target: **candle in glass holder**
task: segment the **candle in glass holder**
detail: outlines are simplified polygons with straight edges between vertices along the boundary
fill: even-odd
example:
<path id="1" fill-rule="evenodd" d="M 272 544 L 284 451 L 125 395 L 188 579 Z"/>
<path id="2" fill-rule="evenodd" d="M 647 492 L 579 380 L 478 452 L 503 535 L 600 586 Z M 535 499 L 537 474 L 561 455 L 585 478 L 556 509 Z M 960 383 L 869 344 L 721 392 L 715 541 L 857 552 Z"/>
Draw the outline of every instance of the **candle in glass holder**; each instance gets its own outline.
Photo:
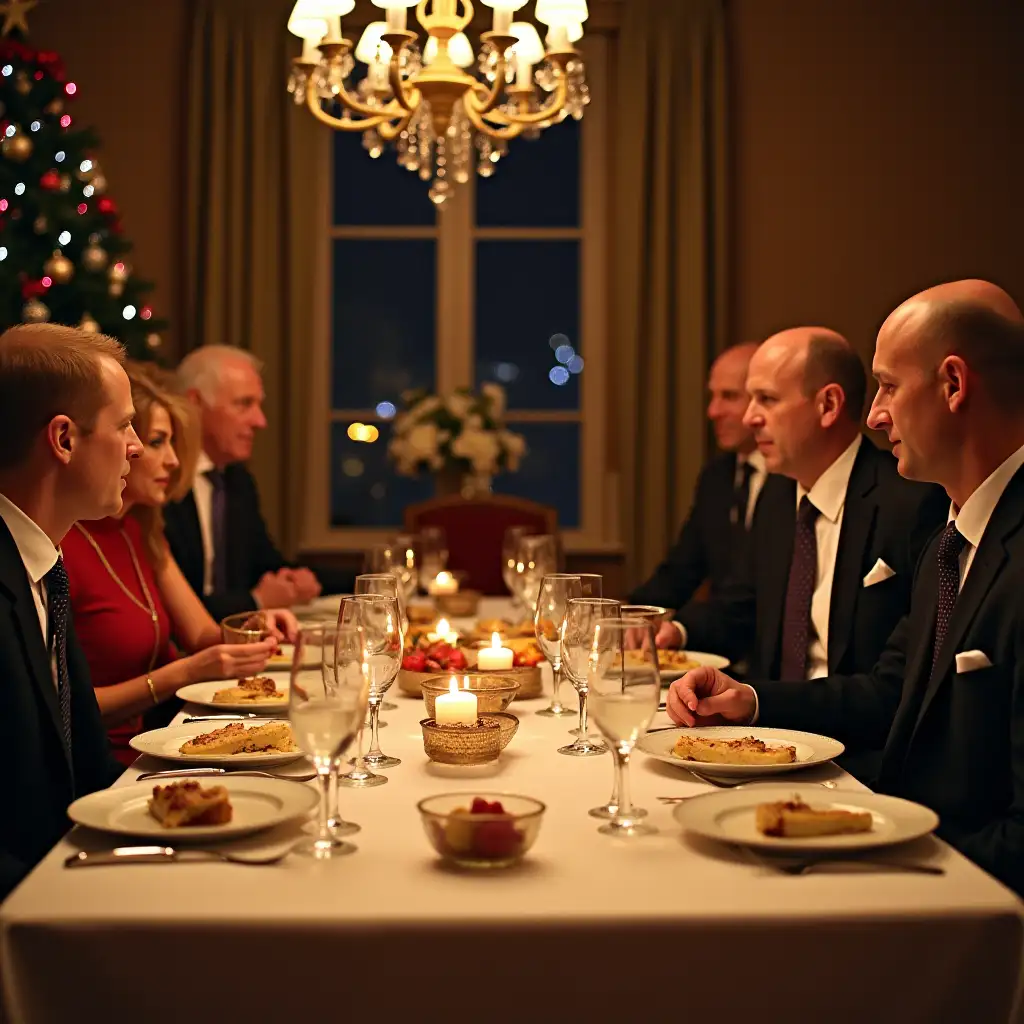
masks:
<path id="1" fill-rule="evenodd" d="M 477 695 L 467 690 L 459 690 L 456 678 L 451 676 L 449 687 L 449 693 L 440 695 L 436 698 L 434 718 L 437 725 L 456 725 L 471 726 L 477 723 Z"/>
<path id="2" fill-rule="evenodd" d="M 502 646 L 500 635 L 496 631 L 492 636 L 491 648 L 481 648 L 478 657 L 478 669 L 482 671 L 499 671 L 508 670 L 513 667 L 514 656 L 513 651 Z"/>
<path id="3" fill-rule="evenodd" d="M 456 632 L 451 630 L 449 623 L 446 619 L 442 618 L 438 622 L 434 631 L 428 632 L 427 636 L 428 642 L 435 643 L 442 641 L 453 647 L 458 641 L 460 635 Z"/>
<path id="4" fill-rule="evenodd" d="M 459 591 L 459 586 L 458 582 L 450 572 L 444 571 L 438 573 L 435 579 L 428 584 L 428 593 L 432 596 L 455 594 Z"/>

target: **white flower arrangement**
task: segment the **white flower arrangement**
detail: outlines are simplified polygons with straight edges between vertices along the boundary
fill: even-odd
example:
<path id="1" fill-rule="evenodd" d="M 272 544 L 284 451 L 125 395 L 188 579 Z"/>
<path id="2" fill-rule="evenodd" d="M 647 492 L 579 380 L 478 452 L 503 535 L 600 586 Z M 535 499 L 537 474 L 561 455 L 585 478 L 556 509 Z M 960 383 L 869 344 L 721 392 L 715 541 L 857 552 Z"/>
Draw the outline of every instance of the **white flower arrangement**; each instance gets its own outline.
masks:
<path id="1" fill-rule="evenodd" d="M 468 389 L 459 389 L 443 397 L 420 390 L 402 393 L 405 409 L 393 420 L 393 435 L 387 450 L 399 474 L 412 477 L 423 471 L 438 473 L 449 469 L 464 474 L 493 475 L 502 470 L 516 471 L 527 449 L 523 436 L 506 429 L 504 419 L 506 404 L 505 390 L 499 385 L 487 382 L 476 395 Z"/>

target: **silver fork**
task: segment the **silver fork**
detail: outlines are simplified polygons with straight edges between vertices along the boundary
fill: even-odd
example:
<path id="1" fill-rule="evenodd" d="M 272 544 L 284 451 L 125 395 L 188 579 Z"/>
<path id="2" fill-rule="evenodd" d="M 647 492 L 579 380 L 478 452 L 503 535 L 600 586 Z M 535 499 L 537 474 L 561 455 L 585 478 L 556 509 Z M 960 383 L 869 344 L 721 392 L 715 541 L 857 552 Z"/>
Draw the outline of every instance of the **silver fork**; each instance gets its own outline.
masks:
<path id="1" fill-rule="evenodd" d="M 832 863 L 863 864 L 889 871 L 900 871 L 928 875 L 945 875 L 945 869 L 937 865 L 855 857 L 842 858 L 829 856 L 796 861 L 775 862 L 762 858 L 758 858 L 759 862 L 788 875 L 802 875 L 818 866 Z"/>
<path id="2" fill-rule="evenodd" d="M 272 854 L 245 856 L 205 849 L 195 849 L 179 850 L 171 847 L 153 846 L 119 847 L 109 851 L 90 852 L 82 851 L 65 859 L 64 866 L 70 868 L 93 866 L 132 865 L 162 863 L 183 863 L 209 861 L 217 861 L 233 864 L 257 866 L 271 865 L 280 862 L 292 851 L 289 846 Z"/>
<path id="3" fill-rule="evenodd" d="M 277 774 L 256 770 L 230 770 L 222 768 L 199 768 L 195 769 L 167 770 L 142 773 L 136 777 L 136 781 L 179 777 L 190 778 L 195 777 L 226 776 L 259 777 L 277 779 L 285 781 L 307 782 L 316 779 L 316 773 L 306 773 L 299 775 L 291 775 Z"/>

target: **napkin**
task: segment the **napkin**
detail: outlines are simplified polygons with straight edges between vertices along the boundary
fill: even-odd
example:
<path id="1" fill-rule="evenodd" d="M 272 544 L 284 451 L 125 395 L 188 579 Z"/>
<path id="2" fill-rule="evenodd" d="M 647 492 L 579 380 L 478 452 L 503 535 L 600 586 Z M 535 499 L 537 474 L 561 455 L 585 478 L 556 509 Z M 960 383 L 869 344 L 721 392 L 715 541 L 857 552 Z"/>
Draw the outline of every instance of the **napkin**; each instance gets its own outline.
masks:
<path id="1" fill-rule="evenodd" d="M 879 558 L 871 569 L 863 579 L 863 586 L 868 587 L 884 581 L 895 575 L 895 571 L 891 567 L 887 565 L 883 559 Z"/>
<path id="2" fill-rule="evenodd" d="M 956 665 L 956 672 L 959 674 L 965 674 L 985 668 L 990 667 L 992 664 L 989 658 L 980 650 L 972 650 L 967 652 L 957 653 L 955 657 Z"/>

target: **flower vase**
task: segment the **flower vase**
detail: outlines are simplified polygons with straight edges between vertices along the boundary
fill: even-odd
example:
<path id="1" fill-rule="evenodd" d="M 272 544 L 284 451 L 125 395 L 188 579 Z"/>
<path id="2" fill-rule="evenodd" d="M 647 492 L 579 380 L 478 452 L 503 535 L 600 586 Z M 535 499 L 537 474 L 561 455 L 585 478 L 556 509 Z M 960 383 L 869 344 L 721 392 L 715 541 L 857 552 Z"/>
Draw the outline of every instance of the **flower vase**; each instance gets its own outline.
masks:
<path id="1" fill-rule="evenodd" d="M 437 497 L 447 497 L 458 495 L 466 499 L 472 499 L 491 494 L 492 490 L 492 477 L 488 474 L 470 471 L 465 473 L 454 467 L 447 467 L 434 475 L 435 493 Z"/>

